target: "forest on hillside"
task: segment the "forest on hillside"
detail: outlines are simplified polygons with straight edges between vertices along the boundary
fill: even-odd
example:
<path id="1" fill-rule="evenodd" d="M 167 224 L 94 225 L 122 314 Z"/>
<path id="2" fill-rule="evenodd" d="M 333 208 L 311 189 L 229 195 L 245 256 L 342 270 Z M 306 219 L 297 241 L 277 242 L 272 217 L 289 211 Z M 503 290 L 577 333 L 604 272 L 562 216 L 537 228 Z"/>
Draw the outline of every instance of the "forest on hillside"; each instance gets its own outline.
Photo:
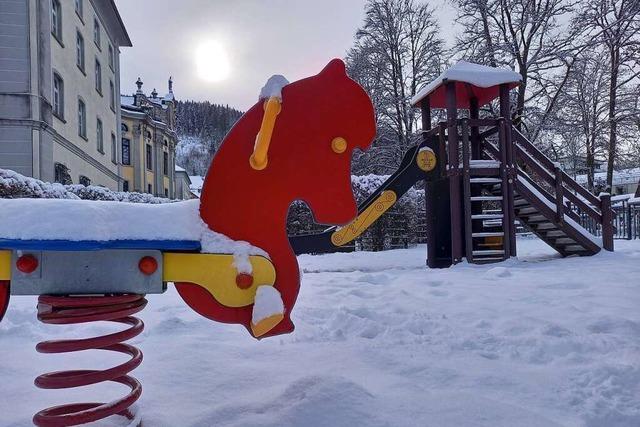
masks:
<path id="1" fill-rule="evenodd" d="M 189 175 L 205 175 L 213 155 L 218 149 L 225 135 L 242 114 L 242 112 L 228 106 L 209 102 L 185 101 L 179 101 L 177 105 L 177 131 L 179 142 L 176 152 L 177 164 L 186 169 Z"/>

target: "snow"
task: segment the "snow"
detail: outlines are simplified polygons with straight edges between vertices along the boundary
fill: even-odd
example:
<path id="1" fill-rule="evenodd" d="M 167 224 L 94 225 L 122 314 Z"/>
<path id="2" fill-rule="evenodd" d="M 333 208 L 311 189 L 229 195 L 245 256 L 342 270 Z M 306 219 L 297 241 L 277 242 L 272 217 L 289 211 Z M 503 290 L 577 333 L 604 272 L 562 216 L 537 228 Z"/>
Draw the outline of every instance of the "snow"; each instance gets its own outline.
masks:
<path id="1" fill-rule="evenodd" d="M 509 69 L 496 68 L 468 62 L 464 61 L 458 61 L 457 63 L 442 73 L 434 80 L 422 88 L 411 100 L 411 104 L 415 106 L 423 99 L 443 84 L 444 80 L 464 82 L 482 88 L 486 88 L 506 83 L 517 83 L 521 81 L 521 75 Z"/>
<path id="2" fill-rule="evenodd" d="M 636 168 L 623 169 L 619 170 L 614 170 L 613 173 L 612 185 L 618 185 L 637 184 L 640 180 L 640 167 Z M 596 172 L 594 175 L 594 182 L 605 182 L 607 174 L 605 170 L 604 172 Z M 578 183 L 583 184 L 587 184 L 587 175 L 585 174 L 583 175 L 577 175 L 575 179 Z"/>
<path id="3" fill-rule="evenodd" d="M 259 96 L 259 100 L 267 99 L 272 97 L 276 97 L 280 100 L 282 100 L 282 96 L 281 92 L 283 87 L 290 83 L 284 76 L 280 75 L 272 75 L 268 80 L 261 90 Z"/>
<path id="4" fill-rule="evenodd" d="M 599 237 L 592 234 L 586 229 L 579 224 L 566 214 L 564 214 L 563 217 L 564 222 L 569 224 L 573 228 L 596 245 L 602 248 L 603 246 L 603 242 L 602 237 Z M 528 188 L 529 191 L 535 194 L 537 198 L 541 201 L 549 208 L 555 212 L 557 212 L 557 208 L 556 204 L 550 201 L 541 193 L 534 187 L 525 179 L 518 177 L 518 181 L 523 185 Z"/>
<path id="5" fill-rule="evenodd" d="M 271 316 L 284 313 L 284 305 L 279 292 L 272 286 L 263 285 L 258 287 L 256 293 L 254 306 L 252 314 L 252 323 L 255 325 L 261 321 Z"/>
<path id="6" fill-rule="evenodd" d="M 186 170 L 180 166 L 176 164 L 175 167 L 175 171 L 178 172 L 186 172 Z"/>
<path id="7" fill-rule="evenodd" d="M 0 199 L 0 210 L 3 214 L 3 219 L 0 223 L 0 239 L 37 240 L 98 241 L 129 240 L 168 240 L 201 241 L 202 253 L 223 253 L 234 254 L 236 267 L 242 272 L 251 272 L 251 266 L 248 259 L 249 254 L 267 256 L 264 251 L 245 242 L 232 240 L 222 234 L 210 230 L 199 216 L 199 199 L 180 202 L 153 205 L 149 204 L 106 201 L 51 199 Z"/>
<path id="8" fill-rule="evenodd" d="M 204 181 L 204 177 L 195 175 L 197 176 L 189 176 L 191 183 L 190 188 L 191 192 L 197 196 L 199 198 L 201 194 Z"/>
<path id="9" fill-rule="evenodd" d="M 298 257 L 304 274 L 299 300 L 292 314 L 296 327 L 294 334 L 254 341 L 242 327 L 212 322 L 196 314 L 181 300 L 172 285 L 166 294 L 148 296 L 149 306 L 140 314 L 146 325 L 145 333 L 131 341 L 144 351 L 144 362 L 133 374 L 142 381 L 144 392 L 136 407 L 146 425 L 157 427 L 243 426 L 266 427 L 368 426 L 509 427 L 514 426 L 627 427 L 640 425 L 640 287 L 640 241 L 616 241 L 616 253 L 602 252 L 593 257 L 562 259 L 539 239 L 518 239 L 519 259 L 491 265 L 461 264 L 444 270 L 425 269 L 425 247 L 374 253 L 362 252 Z M 35 297 L 14 297 L 0 329 L 0 426 L 28 427 L 35 411 L 54 404 L 115 398 L 125 394 L 125 387 L 114 385 L 91 386 L 69 391 L 35 389 L 32 378 L 45 371 L 115 366 L 125 357 L 96 351 L 62 355 L 38 354 L 34 348 L 37 341 L 68 337 L 86 337 L 121 329 L 112 325 L 55 326 L 37 323 Z M 115 419 L 110 425 L 124 425 Z"/>

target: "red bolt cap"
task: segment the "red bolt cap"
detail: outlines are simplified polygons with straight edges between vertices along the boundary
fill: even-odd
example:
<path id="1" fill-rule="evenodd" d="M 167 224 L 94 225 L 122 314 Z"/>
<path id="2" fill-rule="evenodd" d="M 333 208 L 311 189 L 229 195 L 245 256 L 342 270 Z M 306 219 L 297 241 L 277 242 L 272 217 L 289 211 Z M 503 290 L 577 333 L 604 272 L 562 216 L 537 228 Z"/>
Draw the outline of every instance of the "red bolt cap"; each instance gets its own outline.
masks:
<path id="1" fill-rule="evenodd" d="M 38 259 L 34 256 L 30 254 L 20 256 L 16 262 L 16 266 L 18 270 L 26 274 L 33 273 L 38 267 Z"/>
<path id="2" fill-rule="evenodd" d="M 143 274 L 147 275 L 151 275 L 155 273 L 158 267 L 158 264 L 155 258 L 150 256 L 145 256 L 140 260 L 138 265 L 139 269 Z"/>
<path id="3" fill-rule="evenodd" d="M 253 283 L 253 277 L 251 274 L 241 273 L 236 276 L 236 285 L 241 289 L 247 289 L 251 287 Z"/>

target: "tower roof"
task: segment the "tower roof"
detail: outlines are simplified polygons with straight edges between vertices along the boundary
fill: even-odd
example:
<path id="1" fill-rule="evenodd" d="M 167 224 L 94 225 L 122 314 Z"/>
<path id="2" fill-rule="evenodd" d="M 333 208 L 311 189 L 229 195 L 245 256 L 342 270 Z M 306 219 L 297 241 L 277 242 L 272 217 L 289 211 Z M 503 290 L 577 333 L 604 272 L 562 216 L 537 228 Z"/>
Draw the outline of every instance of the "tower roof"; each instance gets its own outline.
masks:
<path id="1" fill-rule="evenodd" d="M 510 88 L 518 86 L 521 80 L 520 74 L 508 69 L 491 67 L 464 61 L 459 61 L 453 66 L 441 73 L 436 79 L 422 88 L 418 92 L 411 100 L 411 106 L 417 106 L 425 97 L 430 96 L 430 107 L 435 108 L 446 108 L 445 83 L 451 81 L 455 82 L 457 108 L 468 108 L 472 97 L 477 98 L 479 107 L 486 104 L 499 96 L 499 85 L 508 83 Z"/>

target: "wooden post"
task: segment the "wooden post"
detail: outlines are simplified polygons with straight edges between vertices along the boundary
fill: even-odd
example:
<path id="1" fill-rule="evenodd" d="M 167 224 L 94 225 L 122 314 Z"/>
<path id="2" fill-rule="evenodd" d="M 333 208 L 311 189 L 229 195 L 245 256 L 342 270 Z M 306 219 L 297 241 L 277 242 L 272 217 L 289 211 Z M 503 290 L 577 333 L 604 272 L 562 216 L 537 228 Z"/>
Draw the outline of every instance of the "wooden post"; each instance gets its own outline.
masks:
<path id="1" fill-rule="evenodd" d="M 506 150 L 506 159 L 507 161 L 506 168 L 508 179 L 507 178 L 506 200 L 503 200 L 509 213 L 509 235 L 504 237 L 509 239 L 510 252 L 509 256 L 517 256 L 515 225 L 514 193 L 515 181 L 517 178 L 517 173 L 512 135 L 512 124 L 510 108 L 509 91 L 509 84 L 501 84 L 499 88 L 500 100 L 500 114 L 504 121 L 504 142 Z"/>
<path id="2" fill-rule="evenodd" d="M 613 233 L 613 213 L 611 207 L 611 195 L 607 193 L 602 193 L 600 196 L 601 203 L 602 223 L 602 233 L 603 247 L 605 250 L 612 251 L 614 250 Z"/>
<path id="3" fill-rule="evenodd" d="M 501 190 L 503 197 L 502 203 L 503 225 L 503 230 L 504 234 L 503 239 L 504 258 L 509 258 L 513 252 L 512 242 L 510 237 L 514 228 L 515 228 L 513 218 L 514 210 L 509 207 L 509 174 L 506 141 L 506 126 L 505 121 L 501 118 L 498 124 L 499 133 L 498 134 L 499 143 L 498 148 L 500 157 Z"/>
<path id="4" fill-rule="evenodd" d="M 448 161 L 450 182 L 449 180 L 450 196 L 451 233 L 452 261 L 455 264 L 461 262 L 463 255 L 462 228 L 462 210 L 460 181 L 459 156 L 459 142 L 457 128 L 457 104 L 455 88 L 455 82 L 449 81 L 444 81 L 446 91 L 448 148 L 449 157 Z"/>
<path id="5" fill-rule="evenodd" d="M 561 169 L 559 165 L 555 165 L 554 169 L 555 181 L 555 187 L 556 209 L 556 221 L 561 225 L 564 221 L 564 200 L 562 178 L 563 174 Z"/>
<path id="6" fill-rule="evenodd" d="M 481 159 L 482 147 L 482 141 L 480 140 L 480 136 L 479 127 L 474 126 L 470 128 L 471 151 L 471 159 Z M 475 97 L 470 98 L 469 115 L 470 119 L 479 119 L 479 110 L 478 99 Z"/>
<path id="7" fill-rule="evenodd" d="M 470 169 L 470 165 L 469 128 L 467 119 L 462 119 L 461 130 L 462 134 L 462 138 L 463 178 L 463 185 L 464 207 L 465 213 L 464 217 L 465 239 L 465 250 L 467 262 L 473 263 L 473 246 L 472 233 L 471 202 Z"/>
<path id="8" fill-rule="evenodd" d="M 627 201 L 622 205 L 625 206 L 626 211 L 627 223 L 627 240 L 632 240 L 632 213 L 631 204 Z"/>
<path id="9" fill-rule="evenodd" d="M 435 268 L 436 264 L 437 240 L 435 230 L 435 214 L 434 203 L 435 199 L 434 188 L 429 182 L 425 182 L 425 218 L 424 218 L 427 249 L 427 256 L 426 263 L 428 267 Z M 422 130 L 425 132 L 431 129 L 431 114 L 430 99 L 428 96 L 421 101 L 420 106 L 421 110 Z M 423 143 L 427 143 L 427 135 L 423 133 L 422 138 Z"/>

